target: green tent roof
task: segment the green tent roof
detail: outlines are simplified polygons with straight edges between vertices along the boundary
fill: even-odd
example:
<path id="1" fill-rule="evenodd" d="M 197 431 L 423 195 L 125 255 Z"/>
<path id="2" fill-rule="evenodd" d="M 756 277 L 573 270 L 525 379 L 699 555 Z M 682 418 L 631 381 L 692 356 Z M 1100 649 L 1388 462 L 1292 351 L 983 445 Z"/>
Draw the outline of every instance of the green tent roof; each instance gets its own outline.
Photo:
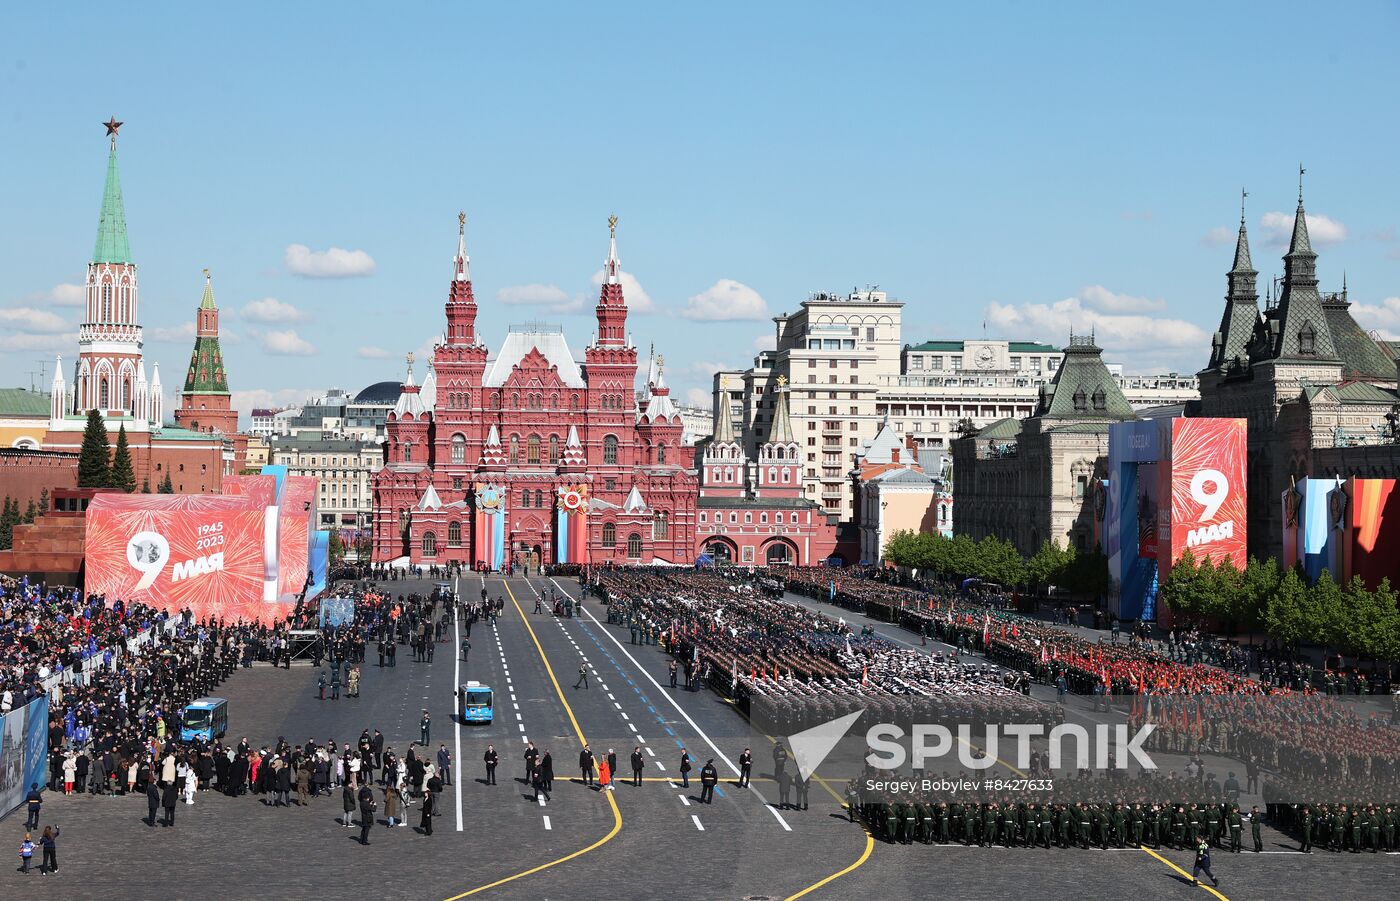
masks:
<path id="1" fill-rule="evenodd" d="M 99 263 L 131 263 L 117 161 L 114 143 L 110 151 L 93 261 Z"/>

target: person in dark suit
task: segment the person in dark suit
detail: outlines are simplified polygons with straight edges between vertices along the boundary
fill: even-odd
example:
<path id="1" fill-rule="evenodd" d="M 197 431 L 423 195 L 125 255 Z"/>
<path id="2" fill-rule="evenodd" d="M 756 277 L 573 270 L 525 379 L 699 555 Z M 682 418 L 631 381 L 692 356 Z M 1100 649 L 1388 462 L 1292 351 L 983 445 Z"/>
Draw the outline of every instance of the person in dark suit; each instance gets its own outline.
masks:
<path id="1" fill-rule="evenodd" d="M 680 757 L 679 768 L 682 778 L 682 787 L 689 787 L 689 774 L 692 769 L 692 758 L 684 748 L 681 748 Z"/>
<path id="2" fill-rule="evenodd" d="M 492 745 L 489 745 L 483 757 L 486 768 L 487 785 L 496 785 L 495 771 L 499 761 L 499 755 Z"/>
<path id="3" fill-rule="evenodd" d="M 374 821 L 374 815 L 376 804 L 373 791 L 367 783 L 358 790 L 357 798 L 359 810 L 361 835 L 360 842 L 363 846 L 369 844 L 368 837 Z"/>
<path id="4" fill-rule="evenodd" d="M 539 763 L 545 787 L 547 791 L 552 791 L 553 787 L 554 774 L 552 756 L 550 749 L 546 748 L 540 758 Z"/>
<path id="5" fill-rule="evenodd" d="M 645 762 L 640 746 L 635 746 L 630 758 L 634 786 L 640 786 L 642 783 L 642 774 Z"/>
<path id="6" fill-rule="evenodd" d="M 168 827 L 174 827 L 175 811 L 178 800 L 178 790 L 175 781 L 170 781 L 165 784 L 162 790 L 162 805 L 164 809 L 164 825 Z"/>
<path id="7" fill-rule="evenodd" d="M 739 760 L 740 768 L 740 777 L 737 784 L 741 787 L 746 787 L 750 783 L 753 761 L 753 756 L 751 750 L 746 747 L 741 755 Z"/>
<path id="8" fill-rule="evenodd" d="M 147 783 L 146 790 L 146 794 L 148 802 L 148 821 L 151 828 L 156 825 L 157 812 L 161 805 L 161 792 L 155 781 L 152 780 Z"/>
<path id="9" fill-rule="evenodd" d="M 610 748 L 607 753 L 606 758 L 610 772 L 613 774 L 615 780 L 620 772 L 618 766 L 617 756 L 614 749 Z"/>
<path id="10" fill-rule="evenodd" d="M 425 793 L 422 806 L 420 825 L 423 834 L 430 836 L 433 834 L 433 819 L 436 807 L 436 794 L 430 791 Z"/>

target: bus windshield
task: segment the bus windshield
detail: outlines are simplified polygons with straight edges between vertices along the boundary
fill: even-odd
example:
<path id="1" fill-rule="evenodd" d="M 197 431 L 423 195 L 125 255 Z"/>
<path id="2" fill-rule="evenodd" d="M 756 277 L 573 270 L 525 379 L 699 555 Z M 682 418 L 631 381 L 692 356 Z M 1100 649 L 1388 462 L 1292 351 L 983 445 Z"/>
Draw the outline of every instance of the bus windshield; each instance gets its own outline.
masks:
<path id="1" fill-rule="evenodd" d="M 467 692 L 466 699 L 466 706 L 474 708 L 490 707 L 492 702 L 492 695 L 490 691 L 484 691 L 474 690 Z"/>
<path id="2" fill-rule="evenodd" d="M 210 725 L 211 719 L 211 711 L 207 709 L 186 709 L 184 719 L 184 726 L 193 729 L 201 729 L 206 728 Z"/>

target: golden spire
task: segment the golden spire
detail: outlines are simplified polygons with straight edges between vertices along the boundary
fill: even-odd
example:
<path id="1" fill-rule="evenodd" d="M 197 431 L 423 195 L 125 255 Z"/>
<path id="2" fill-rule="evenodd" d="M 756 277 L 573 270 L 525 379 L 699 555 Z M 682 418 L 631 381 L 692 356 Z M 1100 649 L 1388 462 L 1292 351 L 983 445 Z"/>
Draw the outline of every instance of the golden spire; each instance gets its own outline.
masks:
<path id="1" fill-rule="evenodd" d="M 458 219 L 459 221 L 459 235 L 464 235 L 466 216 L 464 211 L 459 211 Z"/>
<path id="2" fill-rule="evenodd" d="M 610 237 L 615 238 L 616 227 L 619 220 L 617 215 L 609 215 L 608 222 L 610 230 Z"/>

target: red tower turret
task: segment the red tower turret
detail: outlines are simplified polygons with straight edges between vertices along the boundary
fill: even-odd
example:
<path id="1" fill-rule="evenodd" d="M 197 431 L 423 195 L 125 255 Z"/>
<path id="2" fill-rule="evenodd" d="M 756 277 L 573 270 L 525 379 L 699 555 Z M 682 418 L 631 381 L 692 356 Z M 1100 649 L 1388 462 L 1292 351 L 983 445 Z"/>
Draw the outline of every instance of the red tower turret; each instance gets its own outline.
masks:
<path id="1" fill-rule="evenodd" d="M 596 312 L 598 324 L 597 345 L 601 347 L 624 347 L 626 343 L 626 309 L 620 277 L 620 263 L 617 256 L 615 234 L 618 218 L 614 215 L 609 217 L 610 239 L 609 254 L 604 266 L 604 279 Z"/>

